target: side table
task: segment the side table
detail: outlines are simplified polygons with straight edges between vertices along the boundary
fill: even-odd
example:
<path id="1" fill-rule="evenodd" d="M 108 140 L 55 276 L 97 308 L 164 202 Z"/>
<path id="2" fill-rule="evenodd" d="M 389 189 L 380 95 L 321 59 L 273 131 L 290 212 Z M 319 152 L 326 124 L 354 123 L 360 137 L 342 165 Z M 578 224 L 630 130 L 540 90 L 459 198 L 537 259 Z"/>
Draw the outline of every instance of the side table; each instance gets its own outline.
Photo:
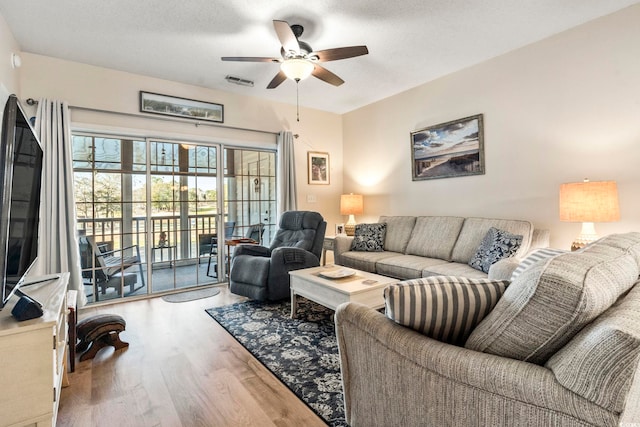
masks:
<path id="1" fill-rule="evenodd" d="M 322 256 L 322 265 L 325 266 L 326 264 L 326 252 L 329 251 L 334 251 L 334 244 L 335 236 L 325 236 L 324 239 L 323 243 Z"/>
<path id="2" fill-rule="evenodd" d="M 67 293 L 67 301 L 66 299 L 68 314 L 68 343 L 69 365 L 69 372 L 74 372 L 75 370 L 76 347 L 77 339 L 76 331 L 77 319 L 77 290 L 68 290 Z"/>
<path id="3" fill-rule="evenodd" d="M 164 246 L 158 246 L 152 247 L 152 260 L 155 261 L 155 253 L 158 249 L 160 252 L 160 262 L 164 261 L 163 253 L 162 249 L 167 249 L 169 265 L 170 268 L 172 268 L 177 256 L 177 245 L 166 245 Z"/>

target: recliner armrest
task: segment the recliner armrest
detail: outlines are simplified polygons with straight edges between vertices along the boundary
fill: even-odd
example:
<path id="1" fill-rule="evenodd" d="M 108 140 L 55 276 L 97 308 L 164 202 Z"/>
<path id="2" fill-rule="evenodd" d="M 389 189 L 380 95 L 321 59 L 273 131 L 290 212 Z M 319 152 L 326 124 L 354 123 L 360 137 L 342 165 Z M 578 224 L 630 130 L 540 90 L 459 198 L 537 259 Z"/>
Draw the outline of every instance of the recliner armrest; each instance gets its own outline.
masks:
<path id="1" fill-rule="evenodd" d="M 274 249 L 271 253 L 272 264 L 276 263 L 286 265 L 290 265 L 297 264 L 294 269 L 304 268 L 306 266 L 315 266 L 319 265 L 319 260 L 314 254 L 304 249 L 293 247 L 280 247 Z"/>
<path id="2" fill-rule="evenodd" d="M 238 244 L 235 248 L 233 255 L 235 257 L 241 255 L 268 257 L 271 256 L 271 251 L 268 247 L 251 244 Z"/>

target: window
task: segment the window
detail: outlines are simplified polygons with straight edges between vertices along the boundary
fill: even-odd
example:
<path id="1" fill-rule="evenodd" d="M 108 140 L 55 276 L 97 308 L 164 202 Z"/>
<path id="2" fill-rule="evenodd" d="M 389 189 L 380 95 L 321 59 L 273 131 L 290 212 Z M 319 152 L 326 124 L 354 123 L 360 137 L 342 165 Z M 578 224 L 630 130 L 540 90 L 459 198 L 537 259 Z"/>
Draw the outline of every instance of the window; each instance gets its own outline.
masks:
<path id="1" fill-rule="evenodd" d="M 88 297 L 91 302 L 167 291 L 187 287 L 206 285 L 222 281 L 226 259 L 224 239 L 217 240 L 219 233 L 226 227 L 217 225 L 233 223 L 233 236 L 243 236 L 252 229 L 252 225 L 263 224 L 263 241 L 269 241 L 275 228 L 276 194 L 275 152 L 172 141 L 78 134 L 72 135 L 76 206 L 83 276 Z M 220 162 L 224 163 L 224 179 L 219 182 Z"/>

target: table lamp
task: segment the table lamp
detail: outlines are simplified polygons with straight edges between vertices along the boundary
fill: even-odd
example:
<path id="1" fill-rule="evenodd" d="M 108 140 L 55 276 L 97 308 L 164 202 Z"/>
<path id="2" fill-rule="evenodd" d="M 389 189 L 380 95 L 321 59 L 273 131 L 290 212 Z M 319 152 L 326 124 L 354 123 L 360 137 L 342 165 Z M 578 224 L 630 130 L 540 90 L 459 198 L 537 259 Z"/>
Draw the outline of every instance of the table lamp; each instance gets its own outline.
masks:
<path id="1" fill-rule="evenodd" d="M 586 178 L 584 182 L 568 183 L 560 185 L 560 220 L 570 222 L 582 222 L 582 229 L 580 234 L 570 247 L 572 251 L 582 248 L 598 238 L 594 226 L 594 222 L 612 222 L 620 219 L 616 181 L 605 181 L 591 182 Z"/>
<path id="2" fill-rule="evenodd" d="M 340 207 L 340 211 L 341 215 L 349 215 L 348 221 L 345 225 L 345 233 L 349 236 L 353 236 L 355 233 L 355 226 L 356 224 L 354 215 L 358 214 L 359 215 L 363 213 L 363 196 L 351 193 L 341 195 Z"/>

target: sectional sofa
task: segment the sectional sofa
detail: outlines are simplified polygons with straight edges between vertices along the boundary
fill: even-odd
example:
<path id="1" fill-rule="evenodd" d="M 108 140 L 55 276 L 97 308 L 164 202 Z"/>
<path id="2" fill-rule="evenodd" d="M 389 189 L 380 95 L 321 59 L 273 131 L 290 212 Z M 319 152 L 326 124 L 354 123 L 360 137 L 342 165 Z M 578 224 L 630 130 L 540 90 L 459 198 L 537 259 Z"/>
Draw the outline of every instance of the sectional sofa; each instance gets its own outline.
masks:
<path id="1" fill-rule="evenodd" d="M 579 251 L 550 255 L 530 264 L 509 281 L 428 277 L 401 282 L 395 290 L 406 290 L 404 304 L 394 305 L 386 290 L 387 309 L 412 310 L 406 323 L 401 324 L 402 313 L 386 314 L 355 303 L 342 304 L 336 311 L 336 327 L 341 364 L 347 421 L 353 426 L 401 425 L 406 426 L 613 426 L 640 425 L 640 232 L 608 236 Z M 497 302 L 463 342 L 456 345 L 432 338 L 433 332 L 423 327 L 446 301 L 430 299 L 441 284 L 476 290 L 488 287 L 498 292 Z M 463 313 L 474 307 L 461 298 L 456 313 Z M 432 322 L 437 329 L 443 327 L 438 322 Z"/>
<path id="2" fill-rule="evenodd" d="M 411 279 L 439 275 L 447 275 L 474 278 L 496 278 L 503 275 L 509 276 L 512 271 L 499 271 L 500 264 L 487 273 L 471 267 L 469 263 L 491 227 L 523 237 L 520 245 L 513 257 L 520 259 L 533 248 L 547 247 L 549 243 L 549 234 L 547 230 L 534 230 L 532 223 L 527 221 L 483 218 L 446 216 L 380 216 L 378 223 L 386 224 L 383 251 L 362 251 L 352 250 L 353 237 L 342 235 L 336 236 L 334 243 L 334 258 L 336 264 L 400 279 Z"/>

